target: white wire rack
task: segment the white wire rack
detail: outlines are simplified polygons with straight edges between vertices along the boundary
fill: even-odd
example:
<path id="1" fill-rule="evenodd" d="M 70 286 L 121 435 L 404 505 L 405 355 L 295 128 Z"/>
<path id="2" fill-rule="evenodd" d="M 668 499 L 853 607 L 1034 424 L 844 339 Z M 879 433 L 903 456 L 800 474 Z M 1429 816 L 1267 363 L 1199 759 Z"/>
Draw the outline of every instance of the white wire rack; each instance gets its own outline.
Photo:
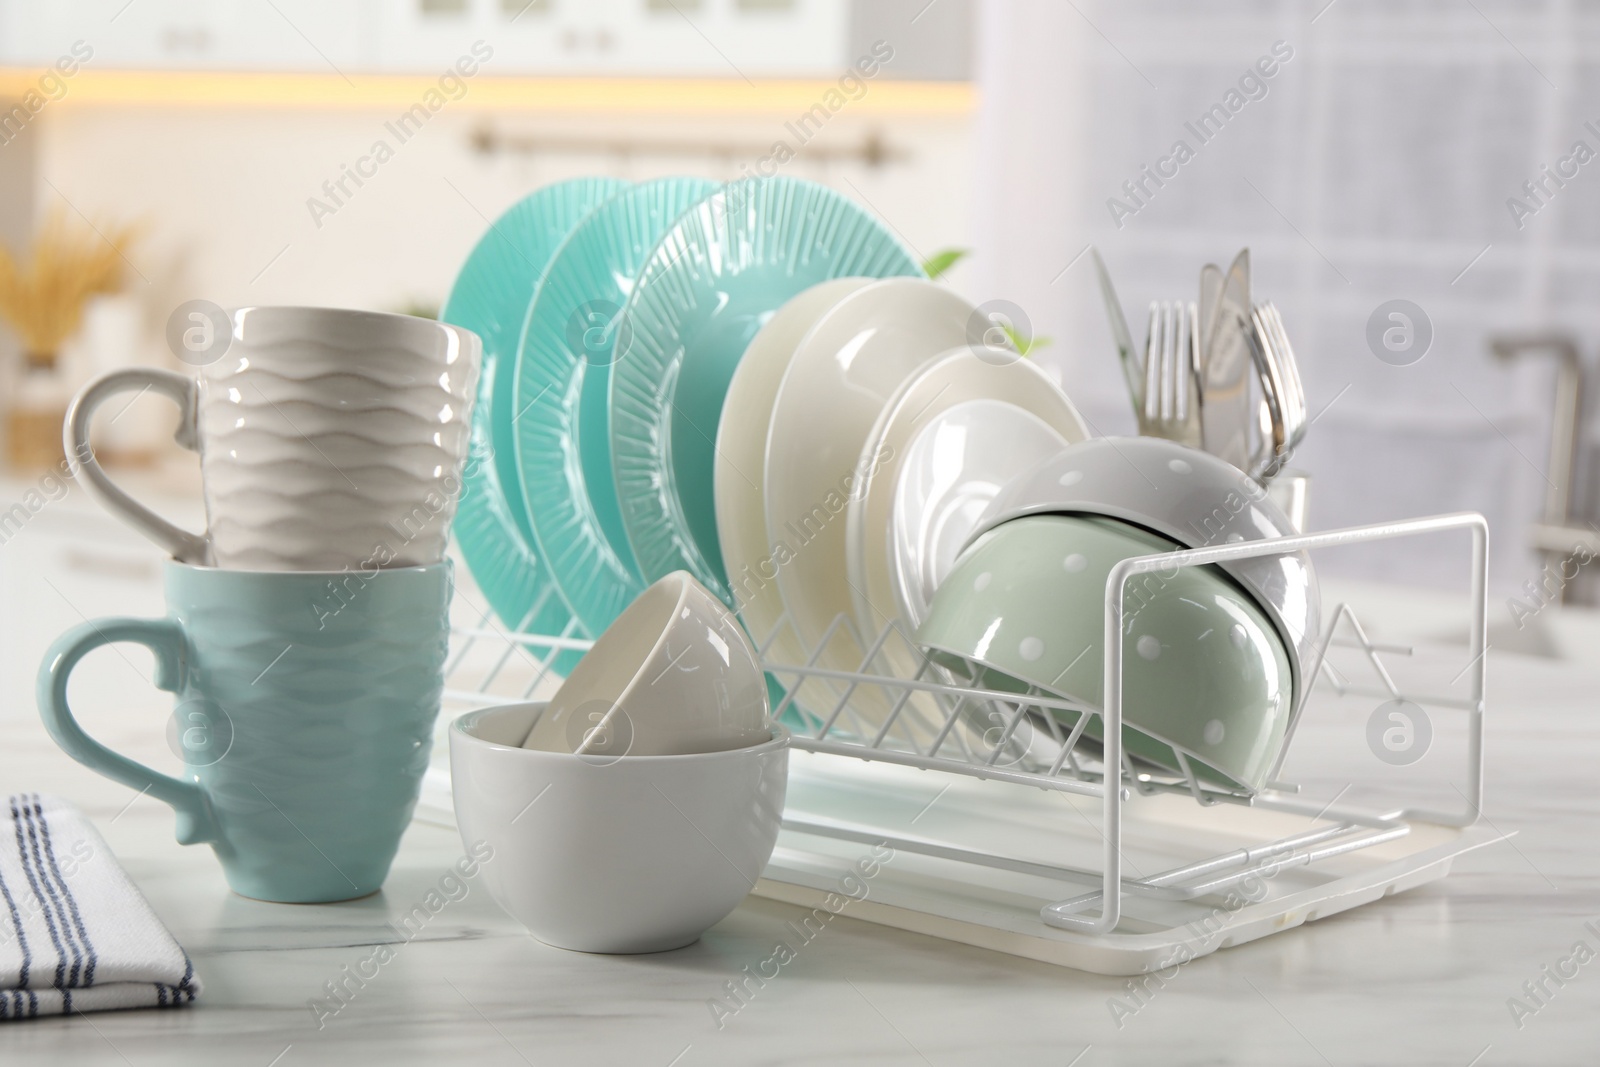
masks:
<path id="1" fill-rule="evenodd" d="M 1098 802 L 1099 863 L 1054 863 L 902 832 L 878 822 L 824 817 L 795 808 L 793 789 L 784 821 L 785 836 L 879 845 L 972 872 L 972 886 L 985 882 L 976 870 L 1023 876 L 1034 884 L 1076 884 L 1079 889 L 1038 906 L 1034 922 L 1080 946 L 1114 944 L 1130 901 L 1178 903 L 1215 900 L 1232 887 L 1369 850 L 1380 854 L 1418 827 L 1465 828 L 1477 821 L 1483 797 L 1482 748 L 1487 638 L 1487 525 L 1481 515 L 1465 513 L 1130 558 L 1109 575 L 1104 602 L 1104 707 L 1095 708 L 1033 690 L 1019 693 L 959 684 L 925 659 L 914 677 L 897 677 L 882 668 L 889 641 L 916 647 L 897 625 L 868 636 L 842 615 L 800 663 L 774 662 L 765 643 L 763 664 L 787 691 L 773 711 L 791 727 L 794 749 L 847 759 L 832 769 L 847 775 L 852 759 L 1035 788 Z M 1272 554 L 1349 546 L 1463 530 L 1471 535 L 1471 605 L 1465 692 L 1403 691 L 1384 658 L 1411 655 L 1410 647 L 1374 642 L 1351 608 L 1340 604 L 1330 614 L 1301 686 L 1455 711 L 1465 717 L 1465 764 L 1459 808 L 1398 806 L 1383 810 L 1303 800 L 1296 785 L 1278 779 L 1306 705 L 1301 699 L 1267 786 L 1254 794 L 1222 788 L 1198 778 L 1180 756 L 1178 774 L 1134 762 L 1123 747 L 1123 602 L 1126 583 L 1138 575 Z M 1135 795 L 1198 803 L 1196 811 L 1249 809 L 1298 816 L 1292 833 L 1247 835 L 1247 843 L 1134 877 L 1126 876 L 1126 813 Z M 483 627 L 459 628 L 446 686 L 449 699 L 473 706 L 539 697 L 554 685 L 556 657 L 592 644 L 571 635 L 508 634 Z M 1373 883 L 1379 896 L 1448 870 L 1448 857 L 1485 841 L 1435 846 L 1439 835 L 1423 835 L 1429 845 Z M 1111 973 L 1136 973 L 1157 963 L 1149 951 L 1119 962 L 1023 947 L 1011 936 L 1005 950 Z M 915 910 L 938 911 L 925 894 L 899 908 L 875 907 L 868 917 L 914 929 L 943 930 L 938 924 L 896 921 Z M 1333 668 L 1328 654 L 1343 648 L 1370 665 L 1373 684 L 1358 685 Z M 1345 895 L 1348 906 L 1373 896 L 1347 879 L 1327 883 L 1312 904 Z M 861 653 L 853 671 L 822 665 L 841 641 Z M 1282 911 L 1257 917 L 1263 933 L 1293 925 Z M 796 874 L 769 895 L 804 901 Z M 1054 712 L 1073 712 L 1068 730 Z M 970 934 L 952 933 L 958 940 L 989 943 Z M 464 680 L 472 661 L 478 664 L 473 681 Z"/>

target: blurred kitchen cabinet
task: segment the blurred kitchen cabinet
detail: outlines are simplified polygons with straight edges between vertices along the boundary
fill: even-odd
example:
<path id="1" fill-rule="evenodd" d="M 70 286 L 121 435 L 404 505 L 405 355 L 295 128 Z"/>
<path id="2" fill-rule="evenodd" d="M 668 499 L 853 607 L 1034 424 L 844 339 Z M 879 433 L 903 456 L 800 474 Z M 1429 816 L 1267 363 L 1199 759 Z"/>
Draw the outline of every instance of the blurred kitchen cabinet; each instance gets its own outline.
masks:
<path id="1" fill-rule="evenodd" d="M 692 75 L 712 77 L 808 76 L 837 70 L 843 60 L 849 25 L 848 0 L 408 0 L 388 0 L 377 5 L 377 49 L 385 69 L 429 70 L 453 63 L 472 41 L 483 40 L 494 50 L 483 69 L 498 74 L 613 75 Z"/>
<path id="2" fill-rule="evenodd" d="M 363 5 L 322 0 L 78 0 L 53 0 L 49 3 L 3 0 L 0 4 L 0 61 L 9 66 L 46 66 L 69 54 L 77 41 L 93 50 L 85 65 L 98 69 L 219 69 L 321 71 L 365 66 L 368 57 L 363 55 Z"/>
<path id="3" fill-rule="evenodd" d="M 90 66 L 109 69 L 191 69 L 427 73 L 451 66 L 481 40 L 494 51 L 483 70 L 505 75 L 688 75 L 708 77 L 817 76 L 836 72 L 845 62 L 850 30 L 850 0 L 311 0 L 53 0 L 0 0 L 0 64 L 23 67 L 51 65 L 81 40 L 94 50 Z"/>
<path id="4" fill-rule="evenodd" d="M 483 41 L 493 53 L 483 64 L 485 74 L 608 74 L 624 32 L 616 0 L 383 0 L 373 6 L 375 46 L 384 69 L 428 71 L 449 67 L 477 41 Z"/>
<path id="5" fill-rule="evenodd" d="M 704 0 L 686 7 L 681 0 L 636 0 L 630 6 L 640 29 L 630 37 L 623 59 L 629 66 L 643 68 L 655 61 L 664 72 L 678 72 L 691 65 L 696 73 L 725 76 L 738 73 L 751 78 L 763 76 L 835 76 L 851 59 L 845 55 L 849 29 L 849 4 L 841 0 Z"/>

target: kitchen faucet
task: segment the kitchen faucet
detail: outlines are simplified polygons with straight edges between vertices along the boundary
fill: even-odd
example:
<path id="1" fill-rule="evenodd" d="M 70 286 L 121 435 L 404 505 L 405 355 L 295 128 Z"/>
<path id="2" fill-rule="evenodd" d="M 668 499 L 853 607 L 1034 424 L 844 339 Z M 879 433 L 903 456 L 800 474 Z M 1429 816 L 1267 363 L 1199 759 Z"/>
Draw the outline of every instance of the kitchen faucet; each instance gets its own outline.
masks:
<path id="1" fill-rule="evenodd" d="M 1508 362 L 1532 352 L 1549 352 L 1558 360 L 1543 518 L 1532 526 L 1532 545 L 1543 553 L 1547 566 L 1554 564 L 1559 574 L 1562 564 L 1578 545 L 1585 545 L 1591 553 L 1600 552 L 1600 538 L 1593 529 L 1577 526 L 1571 515 L 1583 389 L 1583 371 L 1576 343 L 1569 335 L 1553 333 L 1490 337 L 1490 348 L 1497 359 Z M 1566 583 L 1559 582 L 1553 596 L 1556 603 L 1563 601 Z"/>

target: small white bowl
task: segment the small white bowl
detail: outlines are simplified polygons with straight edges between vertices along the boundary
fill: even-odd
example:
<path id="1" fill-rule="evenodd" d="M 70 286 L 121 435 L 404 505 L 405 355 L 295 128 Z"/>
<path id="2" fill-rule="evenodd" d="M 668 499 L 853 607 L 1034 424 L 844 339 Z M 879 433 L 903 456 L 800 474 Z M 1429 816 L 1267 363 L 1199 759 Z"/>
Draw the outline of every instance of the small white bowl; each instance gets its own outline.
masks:
<path id="1" fill-rule="evenodd" d="M 666 756 L 746 748 L 769 740 L 766 682 L 754 647 L 732 612 L 687 572 L 676 570 L 651 585 L 609 626 L 566 678 L 522 745 L 530 749 L 601 756 Z"/>
<path id="2" fill-rule="evenodd" d="M 598 756 L 525 749 L 520 744 L 546 705 L 529 702 L 474 711 L 456 720 L 449 731 L 454 804 L 463 843 L 485 842 L 494 850 L 482 873 L 493 899 L 538 939 L 555 947 L 598 953 L 647 953 L 685 947 L 731 912 L 754 887 L 774 847 L 783 812 L 787 780 L 789 735 L 776 724 L 766 742 L 740 749 L 670 756 Z"/>

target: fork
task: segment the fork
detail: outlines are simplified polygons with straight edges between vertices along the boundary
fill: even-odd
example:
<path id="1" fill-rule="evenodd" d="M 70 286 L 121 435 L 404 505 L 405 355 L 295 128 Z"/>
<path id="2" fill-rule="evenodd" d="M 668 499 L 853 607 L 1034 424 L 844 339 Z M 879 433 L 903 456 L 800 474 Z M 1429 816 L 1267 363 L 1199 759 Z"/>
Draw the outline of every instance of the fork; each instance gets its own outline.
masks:
<path id="1" fill-rule="evenodd" d="M 1283 379 L 1287 419 L 1286 446 L 1290 451 L 1303 439 L 1308 421 L 1307 401 L 1297 363 L 1283 324 L 1281 314 L 1273 303 L 1269 302 L 1259 307 L 1263 323 L 1267 328 L 1276 364 Z"/>
<path id="2" fill-rule="evenodd" d="M 1141 434 L 1171 440 L 1194 447 L 1200 447 L 1201 435 L 1198 383 L 1199 379 L 1199 337 L 1197 304 L 1179 302 L 1151 302 L 1144 363 L 1145 383 L 1139 421 Z"/>
<path id="3" fill-rule="evenodd" d="M 1251 333 L 1247 338 L 1257 370 L 1262 396 L 1259 409 L 1260 441 L 1251 466 L 1251 474 L 1264 483 L 1278 474 L 1303 436 L 1307 425 L 1307 412 L 1304 391 L 1279 313 L 1273 304 L 1257 304 L 1253 309 Z"/>

